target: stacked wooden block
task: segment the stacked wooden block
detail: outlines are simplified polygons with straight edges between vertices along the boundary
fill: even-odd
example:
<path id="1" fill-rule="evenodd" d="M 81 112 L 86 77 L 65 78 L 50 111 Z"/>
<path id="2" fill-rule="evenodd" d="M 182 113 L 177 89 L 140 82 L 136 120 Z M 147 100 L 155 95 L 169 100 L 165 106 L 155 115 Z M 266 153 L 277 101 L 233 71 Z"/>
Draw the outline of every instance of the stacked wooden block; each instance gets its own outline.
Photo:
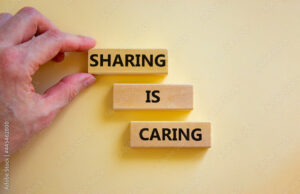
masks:
<path id="1" fill-rule="evenodd" d="M 117 83 L 113 85 L 113 110 L 189 110 L 193 109 L 193 85 L 189 84 L 133 84 Z M 131 121 L 130 126 L 130 143 L 131 147 L 211 147 L 210 134 L 210 122 L 204 122 L 170 121 Z M 168 53 L 166 49 L 93 49 L 89 51 L 88 68 L 89 73 L 96 74 L 168 74 Z"/>

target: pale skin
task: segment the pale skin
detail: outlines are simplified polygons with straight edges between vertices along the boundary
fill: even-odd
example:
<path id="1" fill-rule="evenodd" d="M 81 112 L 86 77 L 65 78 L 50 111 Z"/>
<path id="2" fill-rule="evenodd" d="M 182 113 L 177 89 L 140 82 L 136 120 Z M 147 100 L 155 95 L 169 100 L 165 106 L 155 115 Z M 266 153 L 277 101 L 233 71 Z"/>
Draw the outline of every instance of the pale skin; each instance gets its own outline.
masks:
<path id="1" fill-rule="evenodd" d="M 13 15 L 6 13 L 0 13 L 0 162 L 4 160 L 6 155 L 10 155 L 14 153 L 18 150 L 31 138 L 49 125 L 60 111 L 64 107 L 82 90 L 94 83 L 95 79 L 93 75 L 86 73 L 78 73 L 64 77 L 60 82 L 48 89 L 45 93 L 41 94 L 36 93 L 32 83 L 32 76 L 38 69 L 42 65 L 48 61 L 53 60 L 58 62 L 64 59 L 64 52 L 77 51 L 85 51 L 95 46 L 95 41 L 91 38 L 83 36 L 69 34 L 62 32 L 51 22 L 43 15 L 33 8 L 25 7 Z M 9 147 L 8 152 L 4 149 L 7 144 L 5 131 L 5 127 L 9 129 Z"/>

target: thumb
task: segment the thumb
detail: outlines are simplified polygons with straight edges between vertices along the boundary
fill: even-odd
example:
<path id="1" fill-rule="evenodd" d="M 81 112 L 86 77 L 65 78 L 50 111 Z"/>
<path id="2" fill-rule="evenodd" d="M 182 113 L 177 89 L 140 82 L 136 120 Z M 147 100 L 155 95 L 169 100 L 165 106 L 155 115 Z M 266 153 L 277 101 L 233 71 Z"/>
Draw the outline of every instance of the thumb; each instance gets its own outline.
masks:
<path id="1" fill-rule="evenodd" d="M 95 78 L 93 75 L 86 73 L 79 73 L 71 75 L 65 77 L 59 82 L 55 85 L 50 88 L 45 92 L 43 96 L 45 101 L 46 107 L 50 109 L 50 112 L 54 111 L 56 112 L 58 111 L 72 101 L 72 100 L 80 91 L 89 86 L 93 83 L 95 82 Z"/>

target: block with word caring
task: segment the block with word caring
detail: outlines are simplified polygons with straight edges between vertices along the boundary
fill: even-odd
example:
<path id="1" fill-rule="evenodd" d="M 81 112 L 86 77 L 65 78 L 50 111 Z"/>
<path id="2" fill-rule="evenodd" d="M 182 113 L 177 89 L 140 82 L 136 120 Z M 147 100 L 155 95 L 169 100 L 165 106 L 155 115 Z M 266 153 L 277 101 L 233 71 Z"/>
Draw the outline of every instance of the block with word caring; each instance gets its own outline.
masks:
<path id="1" fill-rule="evenodd" d="M 211 126 L 209 122 L 197 122 L 175 121 L 132 121 L 130 124 L 130 146 L 139 148 L 156 147 L 160 148 L 165 147 L 172 147 L 201 148 L 201 147 L 206 148 L 211 147 Z"/>
<path id="2" fill-rule="evenodd" d="M 168 51 L 165 49 L 92 49 L 88 51 L 88 72 L 94 74 L 168 74 Z"/>
<path id="3" fill-rule="evenodd" d="M 187 84 L 113 84 L 113 110 L 147 110 L 151 109 L 156 110 L 160 109 L 171 110 L 186 110 L 193 109 L 193 85 Z"/>

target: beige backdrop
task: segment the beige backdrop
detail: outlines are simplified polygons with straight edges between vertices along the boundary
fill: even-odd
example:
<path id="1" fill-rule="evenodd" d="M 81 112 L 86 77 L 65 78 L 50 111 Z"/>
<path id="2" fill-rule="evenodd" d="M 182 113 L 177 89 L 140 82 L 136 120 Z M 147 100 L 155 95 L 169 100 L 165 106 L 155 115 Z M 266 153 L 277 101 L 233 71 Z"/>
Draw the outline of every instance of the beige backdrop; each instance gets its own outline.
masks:
<path id="1" fill-rule="evenodd" d="M 0 0 L 0 10 L 13 13 L 25 5 L 34 6 L 55 23 L 61 30 L 72 33 L 89 35 L 96 39 L 98 48 L 167 48 L 169 52 L 169 76 L 97 76 L 97 81 L 93 86 L 82 93 L 61 113 L 50 127 L 35 138 L 23 149 L 11 158 L 11 193 L 24 194 L 77 194 L 111 193 L 121 194 L 162 193 L 179 194 L 202 193 L 206 194 L 257 193 L 280 193 L 296 194 L 300 193 L 300 40 L 300 1 L 292 0 L 255 0 L 233 1 L 228 0 L 198 1 L 173 1 L 119 0 L 115 1 L 83 0 Z M 207 150 L 203 149 L 129 149 L 129 124 L 130 120 L 165 120 L 208 121 L 212 122 L 212 148 Z M 193 83 L 195 88 L 195 110 L 189 111 L 112 111 L 112 83 Z M 33 79 L 38 92 L 42 92 L 65 75 L 81 71 L 87 71 L 87 53 L 70 53 L 62 63 L 50 62 L 42 67 Z"/>

